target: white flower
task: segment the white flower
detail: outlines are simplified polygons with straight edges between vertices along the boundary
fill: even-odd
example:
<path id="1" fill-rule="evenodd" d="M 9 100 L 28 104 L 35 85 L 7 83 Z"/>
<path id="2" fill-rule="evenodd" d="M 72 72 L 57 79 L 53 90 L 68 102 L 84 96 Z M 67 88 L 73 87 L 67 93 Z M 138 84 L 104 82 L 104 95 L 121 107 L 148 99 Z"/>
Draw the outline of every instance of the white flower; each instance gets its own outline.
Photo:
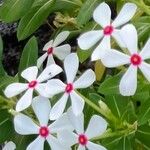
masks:
<path id="1" fill-rule="evenodd" d="M 2 150 L 15 150 L 16 148 L 15 142 L 14 144 L 11 140 L 10 142 L 6 143 L 4 147 L 3 146 Z"/>
<path id="2" fill-rule="evenodd" d="M 77 150 L 83 150 L 87 149 L 92 150 L 106 150 L 106 148 L 98 144 L 96 144 L 90 141 L 92 139 L 97 137 L 101 135 L 106 131 L 107 127 L 107 123 L 102 117 L 95 115 L 93 115 L 86 130 L 84 132 L 84 115 L 82 114 L 78 116 L 75 116 L 72 112 L 70 108 L 67 113 L 71 122 L 75 129 L 75 133 L 71 131 L 67 130 L 62 131 L 58 133 L 58 137 L 59 141 L 65 144 L 66 145 L 71 146 L 75 144 L 77 144 L 79 145 Z"/>
<path id="3" fill-rule="evenodd" d="M 117 50 L 111 49 L 112 50 L 107 50 L 102 60 L 103 64 L 107 67 L 117 67 L 122 65 L 129 64 L 130 65 L 128 69 L 122 78 L 120 82 L 119 89 L 121 94 L 125 96 L 127 96 L 134 95 L 136 91 L 137 87 L 137 69 L 139 68 L 147 80 L 150 81 L 150 65 L 143 60 L 145 60 L 150 58 L 150 38 L 144 47 L 139 53 L 138 50 L 138 37 L 137 32 L 134 26 L 132 25 L 127 25 L 122 28 L 121 33 L 123 39 L 129 51 L 129 54 L 125 54 Z"/>
<path id="4" fill-rule="evenodd" d="M 38 96 L 39 97 L 34 98 L 33 101 L 32 106 L 37 118 L 38 118 L 39 122 L 39 124 L 36 124 L 32 119 L 25 115 L 20 113 L 15 116 L 14 121 L 15 131 L 20 134 L 22 135 L 26 135 L 37 134 L 38 136 L 33 142 L 28 145 L 27 150 L 43 150 L 44 148 L 44 142 L 47 140 L 52 150 L 69 150 L 71 149 L 67 147 L 60 143 L 56 136 L 58 132 L 59 132 L 66 129 L 68 130 L 72 130 L 72 127 L 70 123 L 66 114 L 63 114 L 60 118 L 49 125 L 48 124 L 49 119 L 49 115 L 51 108 L 51 106 L 49 100 L 46 98 Z"/>
<path id="5" fill-rule="evenodd" d="M 112 22 L 111 21 L 111 11 L 108 5 L 104 2 L 103 2 L 96 8 L 93 14 L 93 17 L 96 22 L 103 28 L 102 30 L 98 30 L 90 31 L 80 36 L 78 40 L 78 44 L 81 49 L 86 50 L 90 48 L 96 44 L 99 44 L 93 52 L 92 57 L 92 61 L 94 61 L 102 58 L 103 54 L 104 54 L 106 49 L 110 49 L 111 45 L 110 38 L 111 40 L 111 36 L 116 40 L 121 47 L 125 47 L 125 46 L 120 35 L 120 27 L 125 24 L 133 17 L 135 13 L 137 8 L 135 4 L 130 3 L 126 3 L 123 7 L 116 19 Z M 99 43 L 100 39 L 102 41 Z"/>
<path id="6" fill-rule="evenodd" d="M 70 96 L 73 112 L 77 115 L 81 113 L 84 107 L 84 102 L 83 98 L 76 93 L 75 89 L 84 88 L 86 88 L 93 84 L 93 83 L 95 80 L 95 73 L 90 69 L 87 70 L 80 78 L 75 81 L 75 77 L 77 73 L 79 65 L 79 62 L 77 54 L 73 53 L 72 53 L 65 58 L 64 63 L 64 67 L 67 79 L 67 83 L 66 84 L 61 81 L 62 80 L 56 79 L 49 80 L 46 87 L 46 92 L 50 94 L 48 95 L 53 95 L 58 94 L 64 92 L 63 96 L 60 99 L 54 106 L 51 111 L 50 115 L 50 119 L 53 120 L 54 120 L 60 116 L 63 112 L 65 108 L 67 101 L 69 97 Z"/>
<path id="7" fill-rule="evenodd" d="M 44 69 L 42 73 L 37 77 L 38 73 L 38 68 L 36 66 L 30 67 L 25 70 L 21 73 L 21 76 L 29 82 L 27 83 L 14 83 L 7 86 L 4 92 L 7 97 L 9 98 L 17 95 L 25 91 L 25 93 L 19 100 L 16 106 L 16 111 L 21 111 L 25 109 L 30 106 L 32 101 L 33 93 L 34 90 L 38 92 L 41 95 L 45 95 L 45 89 L 44 91 L 45 85 L 45 84 L 47 84 L 42 82 L 46 81 L 51 78 L 55 76 L 61 72 L 62 72 L 62 70 L 58 65 L 54 64 L 52 64 Z"/>
<path id="8" fill-rule="evenodd" d="M 71 50 L 71 46 L 69 44 L 65 44 L 60 46 L 57 45 L 59 45 L 66 40 L 70 33 L 67 31 L 63 31 L 65 32 L 60 32 L 62 33 L 58 34 L 54 41 L 52 40 L 50 41 L 44 46 L 43 51 L 46 51 L 46 53 L 39 58 L 37 62 L 37 65 L 39 68 L 46 59 L 47 58 L 48 58 L 47 62 L 47 66 L 51 64 L 54 64 L 55 62 L 53 56 L 54 55 L 61 60 L 65 60 L 63 59 L 69 54 Z"/>

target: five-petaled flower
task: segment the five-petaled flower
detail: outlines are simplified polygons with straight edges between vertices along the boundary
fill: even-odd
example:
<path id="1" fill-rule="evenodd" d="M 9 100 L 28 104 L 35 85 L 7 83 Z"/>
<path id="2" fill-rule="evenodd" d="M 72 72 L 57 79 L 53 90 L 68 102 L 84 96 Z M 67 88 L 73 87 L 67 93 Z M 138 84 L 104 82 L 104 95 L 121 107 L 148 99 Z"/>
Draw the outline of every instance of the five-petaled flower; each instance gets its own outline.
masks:
<path id="1" fill-rule="evenodd" d="M 65 58 L 64 63 L 64 68 L 66 75 L 67 79 L 67 83 L 66 84 L 61 81 L 62 80 L 57 79 L 53 79 L 47 82 L 46 88 L 46 92 L 51 96 L 64 92 L 63 96 L 60 99 L 54 106 L 51 111 L 50 115 L 50 119 L 53 120 L 61 116 L 61 115 L 64 111 L 67 101 L 70 95 L 73 111 L 76 115 L 78 115 L 83 111 L 84 105 L 84 101 L 82 97 L 78 95 L 75 89 L 84 88 L 86 88 L 93 84 L 93 83 L 95 80 L 95 73 L 90 69 L 87 70 L 80 78 L 75 81 L 75 77 L 77 73 L 79 65 L 79 62 L 77 54 L 73 53 L 72 53 Z"/>
<path id="2" fill-rule="evenodd" d="M 24 91 L 26 91 L 24 95 L 20 98 L 16 106 L 16 111 L 21 111 L 25 109 L 30 106 L 32 101 L 33 93 L 34 90 L 38 92 L 41 95 L 45 96 L 45 84 L 47 84 L 42 82 L 46 81 L 51 78 L 55 76 L 61 72 L 62 72 L 62 70 L 58 65 L 54 64 L 52 64 L 44 69 L 42 73 L 37 77 L 38 73 L 38 68 L 36 66 L 30 67 L 25 70 L 21 73 L 21 76 L 29 82 L 27 83 L 14 83 L 7 86 L 4 92 L 7 97 L 9 98 L 17 95 L 23 92 Z"/>
<path id="3" fill-rule="evenodd" d="M 144 47 L 139 53 L 138 50 L 138 37 L 137 32 L 134 26 L 129 24 L 129 25 L 124 26 L 121 31 L 121 35 L 129 51 L 129 54 L 125 54 L 114 49 L 106 50 L 106 52 L 102 60 L 103 64 L 107 67 L 117 67 L 122 65 L 129 64 L 130 65 L 128 69 L 122 78 L 119 85 L 120 93 L 125 96 L 130 96 L 135 94 L 137 87 L 137 69 L 139 68 L 147 80 L 150 81 L 150 65 L 144 61 L 150 58 L 150 38 Z"/>
<path id="4" fill-rule="evenodd" d="M 32 107 L 36 116 L 38 119 L 39 120 L 39 124 L 36 124 L 32 119 L 25 115 L 20 113 L 18 114 L 14 117 L 14 121 L 15 131 L 20 134 L 23 135 L 28 135 L 35 134 L 39 136 L 33 141 L 33 142 L 28 145 L 27 150 L 43 150 L 44 148 L 44 142 L 47 140 L 52 150 L 70 150 L 70 148 L 62 144 L 59 141 L 56 136 L 60 132 L 67 129 L 68 130 L 72 130 L 73 128 L 68 119 L 67 114 L 63 114 L 59 119 L 53 122 L 52 121 L 50 125 L 48 125 L 49 118 L 49 114 L 51 109 L 51 106 L 49 100 L 46 98 L 38 96 L 33 99 Z"/>
<path id="5" fill-rule="evenodd" d="M 111 47 L 111 41 L 110 43 L 111 36 L 116 40 L 121 47 L 125 47 L 124 43 L 120 35 L 120 27 L 128 22 L 134 15 L 136 11 L 136 5 L 132 3 L 126 3 L 123 7 L 116 19 L 112 22 L 111 21 L 111 11 L 108 5 L 104 2 L 103 2 L 96 8 L 93 14 L 93 17 L 96 22 L 104 29 L 100 30 L 96 30 L 85 33 L 78 38 L 78 44 L 81 49 L 86 50 L 98 43 L 98 45 L 92 54 L 92 61 L 94 61 L 102 58 L 104 54 L 106 49 L 110 49 Z M 98 42 L 101 40 L 100 45 Z"/>
<path id="6" fill-rule="evenodd" d="M 71 50 L 71 46 L 69 44 L 65 44 L 60 46 L 57 45 L 59 45 L 66 40 L 69 35 L 69 31 L 64 31 L 59 34 L 57 36 L 54 41 L 52 40 L 50 41 L 44 46 L 43 51 L 46 51 L 46 53 L 41 56 L 37 61 L 37 65 L 39 68 L 46 59 L 47 57 L 47 66 L 51 64 L 54 64 L 55 62 L 53 56 L 54 55 L 61 60 L 65 60 L 63 59 L 69 54 Z"/>

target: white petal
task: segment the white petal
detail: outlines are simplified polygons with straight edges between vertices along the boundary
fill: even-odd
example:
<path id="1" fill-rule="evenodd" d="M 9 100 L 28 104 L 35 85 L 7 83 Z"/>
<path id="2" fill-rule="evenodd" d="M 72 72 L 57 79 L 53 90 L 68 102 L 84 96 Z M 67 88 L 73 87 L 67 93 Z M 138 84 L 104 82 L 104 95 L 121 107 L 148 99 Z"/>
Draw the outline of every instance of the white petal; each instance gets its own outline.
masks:
<path id="1" fill-rule="evenodd" d="M 55 64 L 55 61 L 52 54 L 51 53 L 48 57 L 47 63 L 46 66 L 48 66 L 52 64 Z"/>
<path id="2" fill-rule="evenodd" d="M 96 78 L 94 71 L 90 69 L 89 68 L 86 72 L 85 71 L 81 77 L 78 77 L 80 78 L 73 83 L 75 84 L 73 84 L 75 89 L 80 88 L 86 88 L 92 85 Z"/>
<path id="3" fill-rule="evenodd" d="M 64 68 L 66 73 L 67 81 L 68 83 L 72 83 L 74 81 L 76 74 L 78 70 L 79 65 L 79 61 L 78 57 L 76 53 L 72 53 L 70 54 L 65 58 L 64 63 Z"/>
<path id="4" fill-rule="evenodd" d="M 50 102 L 48 98 L 40 97 L 42 96 L 38 96 L 34 98 L 32 103 L 32 107 L 34 111 L 34 112 L 36 115 L 39 121 L 41 126 L 47 126 L 49 118 L 50 110 L 51 110 L 51 106 Z"/>
<path id="5" fill-rule="evenodd" d="M 11 140 L 10 142 L 9 142 L 4 146 L 2 150 L 15 150 L 16 148 L 15 142 L 14 144 Z"/>
<path id="6" fill-rule="evenodd" d="M 103 31 L 99 31 L 101 30 L 97 31 L 90 31 L 83 34 L 78 38 L 78 44 L 81 49 L 86 50 L 90 48 L 96 44 L 103 36 Z"/>
<path id="7" fill-rule="evenodd" d="M 27 116 L 23 114 L 17 114 L 14 118 L 14 123 L 15 131 L 20 134 L 23 135 L 38 134 L 39 130 L 39 128 L 32 120 L 32 119 Z"/>
<path id="8" fill-rule="evenodd" d="M 68 117 L 71 123 L 77 132 L 79 134 L 83 134 L 84 132 L 84 115 L 82 112 L 81 114 L 77 116 L 73 113 L 72 108 L 69 108 L 67 112 Z"/>
<path id="9" fill-rule="evenodd" d="M 9 85 L 8 85 L 5 90 L 4 93 L 8 98 L 15 96 L 26 90 L 28 87 L 28 85 L 27 84 L 19 83 L 14 83 Z"/>
<path id="10" fill-rule="evenodd" d="M 95 115 L 93 115 L 90 121 L 86 131 L 85 134 L 90 139 L 101 135 L 106 131 L 107 127 L 107 123 L 102 117 Z"/>
<path id="11" fill-rule="evenodd" d="M 31 67 L 30 67 L 24 70 L 21 74 L 21 76 L 25 79 L 30 82 L 31 81 L 36 80 L 36 79 L 38 72 L 38 68 L 35 66 Z"/>
<path id="12" fill-rule="evenodd" d="M 33 89 L 28 89 L 25 93 L 19 100 L 17 103 L 16 107 L 16 111 L 18 111 L 18 112 L 23 110 L 30 106 L 32 101 Z"/>
<path id="13" fill-rule="evenodd" d="M 53 41 L 52 39 L 51 41 L 50 41 L 47 43 L 45 45 L 43 49 L 43 51 L 47 51 L 48 49 L 52 47 Z"/>
<path id="14" fill-rule="evenodd" d="M 44 97 L 48 97 L 50 96 L 46 93 L 45 88 L 46 90 L 46 83 L 42 83 L 38 84 L 35 88 L 35 89 L 39 94 L 40 95 Z"/>
<path id="15" fill-rule="evenodd" d="M 149 82 L 150 80 L 150 64 L 143 62 L 142 63 L 139 67 L 145 77 Z"/>
<path id="16" fill-rule="evenodd" d="M 66 56 L 70 54 L 71 50 L 71 46 L 68 44 L 67 44 L 54 48 L 54 55 L 56 55 L 60 60 L 64 60 Z"/>
<path id="17" fill-rule="evenodd" d="M 42 55 L 42 56 L 38 58 L 37 63 L 37 67 L 40 68 L 45 60 L 46 60 L 46 57 L 48 57 L 47 52 L 46 53 Z"/>
<path id="18" fill-rule="evenodd" d="M 140 55 L 141 55 L 143 59 L 149 59 L 150 57 L 150 37 L 149 39 L 140 53 Z"/>
<path id="19" fill-rule="evenodd" d="M 126 3 L 121 10 L 117 17 L 112 24 L 114 27 L 117 27 L 127 23 L 127 22 L 131 20 L 134 15 L 135 15 L 137 7 L 135 4 L 131 3 Z"/>
<path id="20" fill-rule="evenodd" d="M 130 96 L 135 94 L 137 87 L 137 67 L 136 67 L 132 65 L 130 65 L 130 66 L 122 78 L 120 82 L 119 88 L 120 92 L 123 96 Z"/>
<path id="21" fill-rule="evenodd" d="M 62 31 L 64 32 L 59 33 L 55 39 L 53 45 L 53 47 L 55 47 L 62 43 L 63 42 L 67 39 L 70 33 L 69 31 Z"/>
<path id="22" fill-rule="evenodd" d="M 137 31 L 135 27 L 133 25 L 129 24 L 125 26 L 121 29 L 120 33 L 124 42 L 130 53 L 131 54 L 137 53 L 138 49 L 138 40 Z"/>
<path id="23" fill-rule="evenodd" d="M 106 148 L 100 145 L 90 142 L 88 142 L 87 146 L 88 150 L 108 150 Z"/>
<path id="24" fill-rule="evenodd" d="M 44 145 L 45 139 L 40 136 L 38 136 L 35 140 L 28 145 L 27 150 L 43 150 L 44 149 Z"/>
<path id="25" fill-rule="evenodd" d="M 62 72 L 62 68 L 55 64 L 53 64 L 45 68 L 38 78 L 36 79 L 40 82 L 42 82 L 47 80 L 57 75 L 61 72 Z"/>
<path id="26" fill-rule="evenodd" d="M 86 150 L 85 146 L 79 145 L 80 146 L 76 149 L 79 150 Z"/>
<path id="27" fill-rule="evenodd" d="M 119 50 L 110 49 L 112 50 L 108 50 L 106 51 L 104 56 L 101 60 L 103 64 L 107 67 L 113 68 L 111 67 L 117 67 L 122 65 L 129 64 L 130 62 L 130 57 L 127 55 L 123 53 L 118 51 Z"/>
<path id="28" fill-rule="evenodd" d="M 74 115 L 77 115 L 81 114 L 84 108 L 84 105 L 85 103 L 82 97 L 81 97 L 74 91 L 70 93 L 71 100 L 73 112 L 76 114 Z"/>
<path id="29" fill-rule="evenodd" d="M 47 95 L 52 95 L 52 96 L 60 93 L 65 91 L 65 88 L 66 86 L 61 80 L 57 79 L 52 79 L 47 82 L 45 91 L 49 94 Z"/>
<path id="30" fill-rule="evenodd" d="M 110 36 L 104 36 L 104 37 L 100 43 L 93 52 L 91 57 L 92 59 L 92 61 L 98 60 L 102 58 L 104 55 L 106 50 L 109 49 L 110 49 L 111 46 L 109 45 L 111 44 L 110 41 Z"/>
<path id="31" fill-rule="evenodd" d="M 93 14 L 93 17 L 95 21 L 103 27 L 107 27 L 105 26 L 110 25 L 111 17 L 111 11 L 109 6 L 104 2 L 100 4 L 95 10 Z"/>

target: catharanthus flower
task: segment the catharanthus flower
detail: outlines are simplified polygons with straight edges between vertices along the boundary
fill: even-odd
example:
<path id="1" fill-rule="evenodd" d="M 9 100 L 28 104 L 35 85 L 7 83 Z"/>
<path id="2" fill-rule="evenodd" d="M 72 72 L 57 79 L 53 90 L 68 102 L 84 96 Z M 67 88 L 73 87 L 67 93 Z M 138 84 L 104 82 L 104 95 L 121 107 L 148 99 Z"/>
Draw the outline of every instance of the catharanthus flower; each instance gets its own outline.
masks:
<path id="1" fill-rule="evenodd" d="M 125 47 L 125 46 L 120 35 L 120 26 L 124 25 L 125 24 L 133 17 L 135 13 L 137 8 L 135 4 L 130 3 L 126 3 L 123 7 L 119 14 L 113 22 L 111 22 L 111 11 L 108 5 L 104 2 L 103 2 L 96 8 L 93 14 L 93 17 L 96 22 L 103 28 L 102 30 L 98 30 L 90 31 L 80 36 L 78 40 L 78 44 L 81 49 L 86 50 L 90 48 L 96 44 L 98 44 L 98 45 L 94 51 L 93 50 L 92 58 L 93 62 L 95 60 L 101 59 L 105 51 L 105 49 L 110 49 L 111 45 L 110 38 L 111 40 L 111 36 L 117 41 L 120 46 Z M 101 40 L 101 42 L 99 43 L 98 42 Z"/>
<path id="2" fill-rule="evenodd" d="M 8 141 L 10 142 L 6 142 L 5 146 L 1 149 L 4 150 L 15 150 L 16 148 L 15 142 L 14 144 L 12 141 Z"/>
<path id="3" fill-rule="evenodd" d="M 107 50 L 102 60 L 103 64 L 107 67 L 117 67 L 122 65 L 129 64 L 130 65 L 128 69 L 122 78 L 120 82 L 119 88 L 122 95 L 127 96 L 134 95 L 136 91 L 137 87 L 137 69 L 139 68 L 147 80 L 150 81 L 150 65 L 144 61 L 150 58 L 150 38 L 144 47 L 139 53 L 138 50 L 138 37 L 137 32 L 134 26 L 132 25 L 127 25 L 122 28 L 121 33 L 123 39 L 129 51 L 129 55 L 118 51 L 119 50 L 110 49 L 112 50 Z"/>
<path id="4" fill-rule="evenodd" d="M 62 70 L 58 65 L 54 64 L 52 64 L 44 69 L 42 73 L 37 77 L 38 73 L 38 68 L 36 66 L 30 67 L 25 70 L 21 73 L 21 76 L 29 82 L 27 83 L 14 83 L 7 86 L 4 92 L 7 97 L 9 98 L 17 95 L 25 91 L 26 91 L 24 95 L 20 98 L 16 106 L 16 111 L 21 111 L 25 109 L 30 106 L 32 101 L 33 93 L 34 90 L 38 92 L 41 95 L 45 95 L 45 89 L 44 91 L 45 85 L 45 84 L 47 84 L 42 82 L 46 81 L 51 78 L 55 76 L 61 72 L 62 72 Z"/>
<path id="5" fill-rule="evenodd" d="M 54 41 L 52 40 L 50 41 L 44 46 L 43 51 L 46 51 L 46 53 L 39 58 L 37 62 L 37 65 L 39 68 L 46 59 L 47 57 L 47 66 L 51 64 L 55 63 L 53 56 L 54 55 L 61 60 L 65 60 L 63 59 L 69 54 L 71 50 L 71 46 L 69 44 L 65 44 L 60 46 L 59 45 L 66 40 L 69 35 L 69 31 L 63 31 L 65 32 L 60 32 L 62 33 L 58 34 Z"/>
<path id="6" fill-rule="evenodd" d="M 51 109 L 51 106 L 49 100 L 46 98 L 38 96 L 39 97 L 35 97 L 33 100 L 32 106 L 36 116 L 37 117 L 39 121 L 39 125 L 35 123 L 32 119 L 25 115 L 20 113 L 21 114 L 17 114 L 14 118 L 14 121 L 15 131 L 20 134 L 23 135 L 37 134 L 38 136 L 32 143 L 31 142 L 27 148 L 27 150 L 43 150 L 44 148 L 44 142 L 47 140 L 52 150 L 69 150 L 71 149 L 61 144 L 57 138 L 57 133 L 61 131 L 66 129 L 68 130 L 72 130 L 72 126 L 70 123 L 66 114 L 64 114 L 57 120 L 48 125 L 49 118 L 49 114 Z"/>
<path id="7" fill-rule="evenodd" d="M 79 62 L 77 54 L 73 53 L 72 53 L 65 58 L 64 63 L 64 68 L 66 75 L 67 79 L 67 83 L 66 84 L 61 81 L 62 80 L 56 79 L 49 80 L 46 87 L 46 91 L 49 95 L 54 96 L 52 95 L 58 94 L 64 92 L 63 96 L 60 99 L 54 106 L 51 111 L 50 115 L 50 119 L 54 120 L 60 116 L 63 112 L 65 108 L 67 101 L 70 95 L 73 111 L 76 115 L 77 115 L 81 113 L 84 107 L 84 102 L 83 98 L 76 93 L 75 89 L 84 88 L 86 88 L 93 84 L 93 83 L 95 80 L 95 73 L 90 69 L 87 70 L 80 78 L 75 81 L 75 77 L 77 73 L 79 65 Z"/>
<path id="8" fill-rule="evenodd" d="M 83 150 L 87 149 L 92 150 L 106 150 L 106 148 L 98 144 L 96 144 L 90 141 L 92 139 L 97 137 L 101 135 L 106 131 L 107 127 L 107 123 L 102 117 L 95 115 L 93 115 L 85 132 L 84 129 L 84 117 L 83 113 L 77 116 L 75 116 L 73 112 L 72 112 L 70 108 L 67 113 L 70 121 L 75 129 L 75 132 L 69 131 L 61 131 L 58 135 L 58 139 L 59 137 L 60 142 L 65 143 L 65 145 L 71 146 L 75 144 L 77 144 L 79 145 L 78 150 Z M 68 140 L 65 140 L 66 139 Z"/>

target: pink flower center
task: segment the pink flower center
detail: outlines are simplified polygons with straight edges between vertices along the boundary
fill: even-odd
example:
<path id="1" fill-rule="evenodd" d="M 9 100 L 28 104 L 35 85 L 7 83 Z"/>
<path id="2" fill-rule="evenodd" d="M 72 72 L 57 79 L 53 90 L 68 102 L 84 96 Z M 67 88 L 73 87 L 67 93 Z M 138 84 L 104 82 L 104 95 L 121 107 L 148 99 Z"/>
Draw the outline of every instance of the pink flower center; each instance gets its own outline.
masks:
<path id="1" fill-rule="evenodd" d="M 103 29 L 104 35 L 111 35 L 114 30 L 114 27 L 110 25 L 108 26 L 107 26 Z"/>
<path id="2" fill-rule="evenodd" d="M 70 93 L 73 89 L 73 84 L 72 83 L 68 83 L 66 87 L 65 92 Z"/>
<path id="3" fill-rule="evenodd" d="M 78 140 L 79 144 L 83 145 L 84 146 L 87 144 L 88 140 L 88 139 L 84 134 L 80 134 L 82 135 L 79 135 Z"/>
<path id="4" fill-rule="evenodd" d="M 44 138 L 45 138 L 49 135 L 49 131 L 48 127 L 42 126 L 44 127 L 40 127 L 39 134 L 41 136 Z"/>
<path id="5" fill-rule="evenodd" d="M 135 66 L 139 66 L 141 64 L 142 60 L 141 56 L 137 54 L 133 54 L 130 59 L 131 64 Z"/>
<path id="6" fill-rule="evenodd" d="M 47 54 L 50 55 L 53 53 L 53 47 L 51 47 L 47 50 Z"/>
<path id="7" fill-rule="evenodd" d="M 38 82 L 36 80 L 34 81 L 29 82 L 28 87 L 31 88 L 35 88 L 35 86 L 36 86 Z"/>

